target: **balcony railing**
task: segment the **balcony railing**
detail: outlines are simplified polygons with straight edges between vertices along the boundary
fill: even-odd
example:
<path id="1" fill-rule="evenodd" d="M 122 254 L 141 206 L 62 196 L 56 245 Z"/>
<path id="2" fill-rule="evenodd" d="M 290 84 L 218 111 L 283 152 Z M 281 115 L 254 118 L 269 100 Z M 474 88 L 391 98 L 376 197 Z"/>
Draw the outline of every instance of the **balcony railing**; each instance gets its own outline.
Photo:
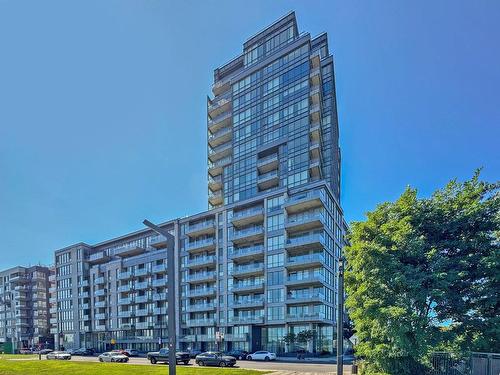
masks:
<path id="1" fill-rule="evenodd" d="M 215 246 L 215 239 L 213 238 L 208 238 L 204 239 L 191 242 L 186 243 L 186 250 L 189 251 L 193 250 L 202 249 L 209 247 Z"/>
<path id="2" fill-rule="evenodd" d="M 253 216 L 263 214 L 263 207 L 254 207 L 240 211 L 234 212 L 233 217 L 232 219 L 235 220 Z"/>
<path id="3" fill-rule="evenodd" d="M 215 309 L 216 305 L 213 303 L 201 303 L 197 304 L 193 304 L 189 305 L 186 307 L 186 311 L 189 312 L 206 311 Z"/>
<path id="4" fill-rule="evenodd" d="M 261 245 L 257 245 L 259 246 L 252 246 L 241 248 L 234 248 L 230 255 L 230 257 L 234 259 L 237 258 L 259 255 L 263 254 L 265 248 Z"/>
<path id="5" fill-rule="evenodd" d="M 314 243 L 318 243 L 324 245 L 325 245 L 325 243 L 324 238 L 322 234 L 316 233 L 318 234 L 312 234 L 303 236 L 299 236 L 287 239 L 286 243 L 286 247 L 293 247 L 306 245 Z"/>
<path id="6" fill-rule="evenodd" d="M 264 269 L 264 264 L 262 263 L 256 263 L 258 264 L 253 264 L 237 266 L 234 266 L 232 270 L 232 274 L 235 275 L 240 274 L 255 273 L 259 273 L 263 271 Z"/>
<path id="7" fill-rule="evenodd" d="M 193 267 L 214 264 L 216 260 L 216 257 L 212 255 L 213 256 L 207 256 L 190 259 L 187 259 L 185 267 Z"/>
<path id="8" fill-rule="evenodd" d="M 216 289 L 212 287 L 207 287 L 209 288 L 200 288 L 188 290 L 186 293 L 186 297 L 198 297 L 203 296 L 212 295 L 216 293 Z"/>
<path id="9" fill-rule="evenodd" d="M 315 253 L 317 254 L 312 254 L 302 255 L 298 256 L 288 257 L 286 261 L 286 265 L 298 265 L 314 263 L 321 263 L 321 264 L 325 262 L 325 259 L 323 255 L 319 253 Z"/>
<path id="10" fill-rule="evenodd" d="M 167 284 L 167 278 L 162 278 L 160 279 L 156 279 L 152 281 L 152 286 L 155 287 L 159 287 L 166 286 Z"/>
<path id="11" fill-rule="evenodd" d="M 286 299 L 288 303 L 302 303 L 310 301 L 322 300 L 326 299 L 325 298 L 324 294 L 320 293 L 299 293 L 301 294 L 293 293 L 289 293 Z"/>
<path id="12" fill-rule="evenodd" d="M 246 316 L 235 316 L 229 319 L 230 324 L 231 323 L 238 324 L 259 324 L 263 323 L 264 317 L 261 315 L 248 315 Z"/>
<path id="13" fill-rule="evenodd" d="M 214 326 L 215 324 L 215 319 L 211 318 L 207 318 L 205 319 L 190 319 L 186 321 L 186 325 L 189 326 Z"/>
<path id="14" fill-rule="evenodd" d="M 214 228 L 214 226 L 215 222 L 212 220 L 208 220 L 210 221 L 205 221 L 190 225 L 186 228 L 186 233 L 197 232 L 205 230 Z"/>
<path id="15" fill-rule="evenodd" d="M 263 234 L 263 226 L 257 225 L 259 226 L 254 226 L 252 227 L 239 230 L 235 230 L 233 234 L 233 240 L 241 239 L 247 237 L 259 235 Z"/>
<path id="16" fill-rule="evenodd" d="M 189 275 L 186 276 L 186 281 L 189 282 L 196 282 L 208 280 L 211 280 L 215 278 L 215 272 L 204 272 L 202 273 L 196 273 Z"/>
<path id="17" fill-rule="evenodd" d="M 246 291 L 259 289 L 263 289 L 264 287 L 264 282 L 254 282 L 250 283 L 246 282 L 245 283 L 239 282 L 241 283 L 234 283 L 232 286 L 231 290 L 234 291 Z"/>
<path id="18" fill-rule="evenodd" d="M 321 320 L 325 319 L 325 314 L 319 313 L 306 313 L 302 314 L 287 314 L 286 319 L 288 321 L 304 321 L 317 320 Z"/>
<path id="19" fill-rule="evenodd" d="M 233 308 L 242 308 L 258 306 L 262 306 L 264 302 L 264 298 L 239 298 L 234 300 L 233 300 L 232 304 Z"/>
<path id="20" fill-rule="evenodd" d="M 155 273 L 161 273 L 166 272 L 166 265 L 164 264 L 157 264 L 152 267 L 152 271 Z"/>

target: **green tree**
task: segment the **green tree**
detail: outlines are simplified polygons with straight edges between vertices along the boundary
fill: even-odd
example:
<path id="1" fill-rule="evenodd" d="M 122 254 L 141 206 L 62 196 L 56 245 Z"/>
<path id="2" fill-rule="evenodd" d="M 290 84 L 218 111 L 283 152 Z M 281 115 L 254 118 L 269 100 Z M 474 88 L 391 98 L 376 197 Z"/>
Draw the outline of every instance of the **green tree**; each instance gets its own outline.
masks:
<path id="1" fill-rule="evenodd" d="M 316 332 L 313 330 L 302 330 L 297 334 L 296 341 L 299 343 L 303 344 L 307 344 L 313 340 L 316 336 Z"/>
<path id="2" fill-rule="evenodd" d="M 479 181 L 479 170 L 471 180 L 461 183 L 453 180 L 444 189 L 436 191 L 430 198 L 418 199 L 416 190 L 408 188 L 395 202 L 381 204 L 374 211 L 367 213 L 367 221 L 351 224 L 350 245 L 346 249 L 347 264 L 346 275 L 347 306 L 358 336 L 357 354 L 365 358 L 368 371 L 377 371 L 393 374 L 423 374 L 427 356 L 432 350 L 445 347 L 460 350 L 500 350 L 499 291 L 500 283 L 499 247 L 500 200 L 498 192 L 499 185 Z"/>
<path id="3" fill-rule="evenodd" d="M 288 348 L 288 352 L 289 351 L 293 350 L 293 346 L 296 341 L 297 338 L 295 333 L 291 332 L 289 332 L 283 337 L 283 341 L 287 344 Z"/>

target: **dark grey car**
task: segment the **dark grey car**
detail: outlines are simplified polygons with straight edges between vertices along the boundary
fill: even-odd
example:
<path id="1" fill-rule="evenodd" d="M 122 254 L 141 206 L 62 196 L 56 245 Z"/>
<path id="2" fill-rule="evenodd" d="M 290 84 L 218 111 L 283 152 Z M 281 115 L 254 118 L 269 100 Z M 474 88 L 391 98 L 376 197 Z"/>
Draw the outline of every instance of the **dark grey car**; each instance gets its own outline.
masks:
<path id="1" fill-rule="evenodd" d="M 195 362 L 200 366 L 210 366 L 229 367 L 233 367 L 236 363 L 236 359 L 230 356 L 226 356 L 219 352 L 206 352 L 196 356 Z"/>

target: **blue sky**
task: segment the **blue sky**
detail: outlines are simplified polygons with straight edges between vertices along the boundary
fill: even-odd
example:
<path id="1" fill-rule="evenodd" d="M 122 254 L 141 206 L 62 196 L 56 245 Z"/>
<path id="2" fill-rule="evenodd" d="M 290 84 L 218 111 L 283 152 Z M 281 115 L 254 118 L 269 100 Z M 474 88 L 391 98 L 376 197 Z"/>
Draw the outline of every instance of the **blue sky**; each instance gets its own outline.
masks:
<path id="1" fill-rule="evenodd" d="M 139 0 L 34 1 L 0 0 L 0 239 L 0 268 L 21 264 L 51 263 L 54 250 L 79 241 L 93 243 L 141 228 L 143 217 L 157 222 L 206 210 L 206 96 L 210 91 L 213 69 L 240 53 L 244 40 L 292 9 L 296 11 L 300 30 L 316 35 L 326 30 L 335 59 L 343 167 L 342 202 L 348 221 L 359 220 L 378 203 L 396 198 L 408 184 L 417 188 L 424 196 L 454 177 L 469 178 L 477 167 L 484 166 L 483 177 L 491 181 L 499 179 L 500 97 L 499 1 L 248 1 L 181 1 Z"/>

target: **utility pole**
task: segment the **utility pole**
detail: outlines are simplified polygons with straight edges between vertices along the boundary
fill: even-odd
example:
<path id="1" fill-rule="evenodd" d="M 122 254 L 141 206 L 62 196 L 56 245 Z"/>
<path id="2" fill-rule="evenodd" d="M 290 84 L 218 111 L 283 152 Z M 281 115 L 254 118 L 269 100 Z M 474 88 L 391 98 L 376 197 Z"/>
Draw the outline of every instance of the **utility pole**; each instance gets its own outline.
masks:
<path id="1" fill-rule="evenodd" d="M 337 375 L 343 375 L 343 321 L 344 299 L 344 263 L 345 259 L 342 255 L 339 259 L 338 268 L 338 305 L 337 328 Z"/>
<path id="2" fill-rule="evenodd" d="M 146 220 L 142 223 L 158 234 L 166 237 L 167 245 L 166 251 L 167 253 L 167 284 L 168 292 L 167 296 L 168 304 L 167 316 L 168 324 L 168 338 L 169 360 L 169 375 L 176 375 L 176 324 L 175 303 L 176 299 L 175 294 L 175 280 L 176 276 L 175 271 L 175 238 L 166 230 Z"/>

